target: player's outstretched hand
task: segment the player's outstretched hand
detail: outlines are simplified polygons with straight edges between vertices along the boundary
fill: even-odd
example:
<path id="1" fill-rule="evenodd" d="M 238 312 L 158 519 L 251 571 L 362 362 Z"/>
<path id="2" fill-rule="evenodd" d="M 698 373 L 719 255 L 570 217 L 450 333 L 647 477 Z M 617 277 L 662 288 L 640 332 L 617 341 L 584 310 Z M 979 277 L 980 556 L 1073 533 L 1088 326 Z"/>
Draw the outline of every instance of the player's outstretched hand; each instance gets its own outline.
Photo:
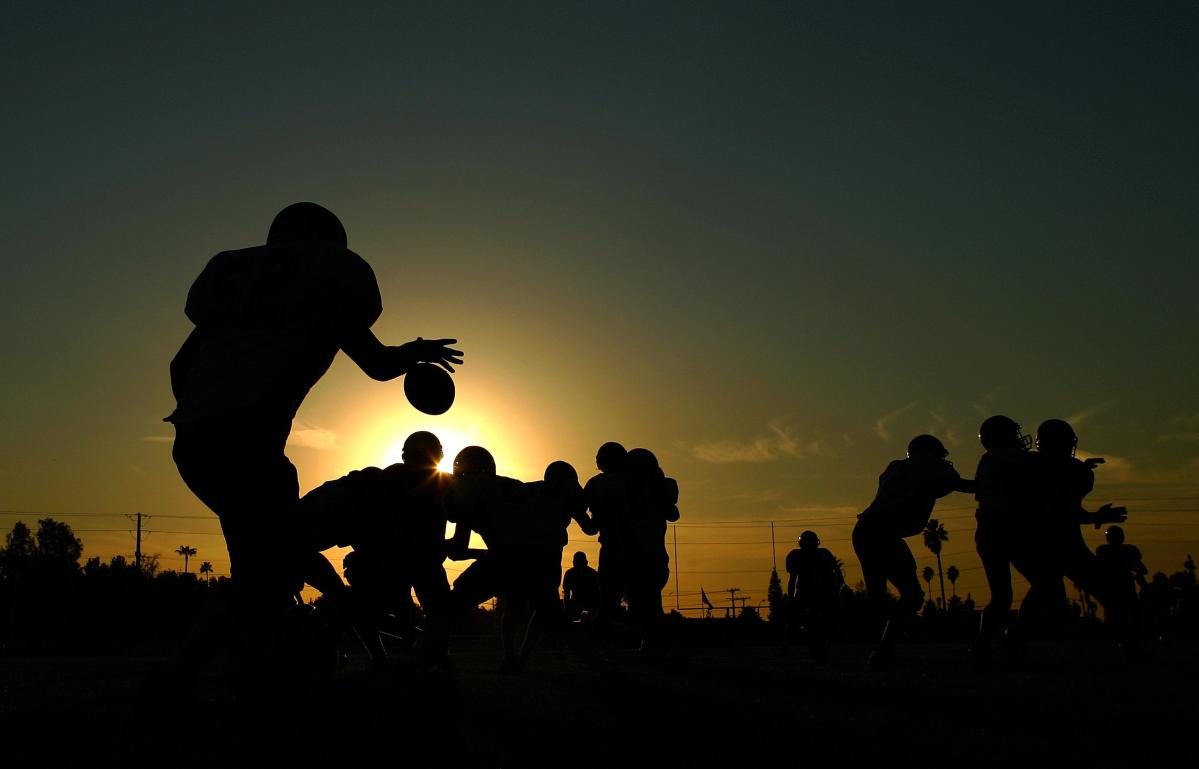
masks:
<path id="1" fill-rule="evenodd" d="M 1097 525 L 1108 523 L 1121 523 L 1126 521 L 1128 512 L 1126 507 L 1113 507 L 1112 503 L 1107 503 L 1100 508 L 1096 513 L 1096 517 Z"/>
<path id="2" fill-rule="evenodd" d="M 413 363 L 424 362 L 438 364 L 451 373 L 455 370 L 451 364 L 463 365 L 462 351 L 448 347 L 448 345 L 457 343 L 456 339 L 440 339 L 428 340 L 418 337 L 417 339 L 402 345 L 400 349 Z"/>
<path id="3" fill-rule="evenodd" d="M 1094 469 L 1098 466 L 1105 463 L 1105 459 L 1102 457 L 1091 457 L 1084 460 L 1084 463 L 1088 469 Z"/>

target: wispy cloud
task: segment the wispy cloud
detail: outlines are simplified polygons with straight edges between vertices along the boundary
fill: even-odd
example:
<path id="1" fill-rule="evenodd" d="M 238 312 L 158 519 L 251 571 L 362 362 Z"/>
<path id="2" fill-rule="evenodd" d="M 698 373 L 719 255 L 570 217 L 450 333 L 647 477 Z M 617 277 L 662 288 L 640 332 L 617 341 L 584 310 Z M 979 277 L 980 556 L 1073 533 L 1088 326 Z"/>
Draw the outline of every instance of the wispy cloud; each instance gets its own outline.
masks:
<path id="1" fill-rule="evenodd" d="M 1171 433 L 1160 435 L 1156 438 L 1160 442 L 1199 442 L 1199 432 L 1184 432 L 1182 433 Z"/>
<path id="2" fill-rule="evenodd" d="M 1076 429 L 1083 425 L 1096 415 L 1106 410 L 1108 404 L 1098 404 L 1087 408 L 1065 419 Z"/>
<path id="3" fill-rule="evenodd" d="M 1181 414 L 1170 418 L 1170 424 L 1173 430 L 1156 436 L 1159 442 L 1184 443 L 1199 442 L 1199 414 Z"/>
<path id="4" fill-rule="evenodd" d="M 288 439 L 288 446 L 324 450 L 335 450 L 340 448 L 339 440 L 337 434 L 331 430 L 303 423 L 297 422 Z M 150 435 L 141 437 L 142 441 L 152 443 L 171 443 L 175 440 L 173 436 Z"/>
<path id="5" fill-rule="evenodd" d="M 782 507 L 778 510 L 783 513 L 803 516 L 842 517 L 855 518 L 861 511 L 858 507 L 847 505 L 791 505 Z"/>
<path id="6" fill-rule="evenodd" d="M 913 402 L 882 416 L 876 420 L 873 430 L 877 436 L 885 442 L 889 443 L 893 441 L 892 428 L 897 421 L 904 415 L 915 407 L 916 403 Z"/>
<path id="7" fill-rule="evenodd" d="M 1085 452 L 1080 450 L 1076 455 L 1081 459 L 1096 457 L 1103 457 L 1105 462 L 1095 470 L 1097 482 L 1108 485 L 1126 485 L 1130 486 L 1194 484 L 1199 474 L 1199 457 L 1192 457 L 1180 467 L 1169 468 L 1140 466 L 1127 458 L 1110 454 Z"/>
<path id="8" fill-rule="evenodd" d="M 698 460 L 715 464 L 769 462 L 787 458 L 800 459 L 815 455 L 830 455 L 834 453 L 823 438 L 800 435 L 796 428 L 781 420 L 768 425 L 767 433 L 749 441 L 732 440 L 728 439 L 702 442 L 692 447 L 691 452 Z"/>
<path id="9" fill-rule="evenodd" d="M 984 418 L 995 413 L 994 405 L 1001 391 L 1001 388 L 996 388 L 978 397 L 980 398 L 973 404 L 973 408 L 977 415 Z"/>
<path id="10" fill-rule="evenodd" d="M 339 448 L 338 436 L 331 430 L 298 422 L 291 432 L 288 441 L 289 446 L 308 448 L 319 450 L 335 450 Z"/>
<path id="11" fill-rule="evenodd" d="M 949 419 L 942 413 L 930 410 L 929 414 L 931 421 L 925 431 L 926 433 L 934 435 L 942 439 L 945 444 L 952 446 L 957 446 L 960 442 L 960 435 L 958 430 L 951 424 Z"/>
<path id="12" fill-rule="evenodd" d="M 755 490 L 739 492 L 723 496 L 721 499 L 726 502 L 748 502 L 769 504 L 779 502 L 783 497 L 782 493 L 773 489 L 757 489 Z"/>

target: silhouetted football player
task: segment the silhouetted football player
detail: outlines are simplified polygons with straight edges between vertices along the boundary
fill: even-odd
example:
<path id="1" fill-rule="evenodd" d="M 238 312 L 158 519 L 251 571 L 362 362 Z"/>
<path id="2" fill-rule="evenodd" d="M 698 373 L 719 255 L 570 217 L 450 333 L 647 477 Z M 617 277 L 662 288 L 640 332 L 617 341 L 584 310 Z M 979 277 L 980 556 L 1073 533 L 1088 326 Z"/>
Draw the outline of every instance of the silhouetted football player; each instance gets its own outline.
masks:
<path id="1" fill-rule="evenodd" d="M 798 547 L 788 553 L 785 562 L 788 579 L 786 594 L 787 604 L 783 648 L 787 649 L 792 633 L 803 627 L 811 655 L 819 664 L 826 660 L 827 637 L 826 626 L 836 606 L 837 599 L 844 582 L 842 573 L 835 557 L 830 551 L 820 546 L 820 540 L 814 531 L 803 531 L 797 542 Z"/>
<path id="2" fill-rule="evenodd" d="M 888 601 L 887 582 L 894 584 L 900 595 L 898 604 L 885 626 L 878 645 L 870 657 L 871 667 L 886 667 L 894 663 L 894 646 L 922 604 L 924 594 L 919 585 L 915 560 L 904 538 L 920 534 L 930 518 L 937 499 L 956 491 L 973 492 L 973 482 L 962 479 L 947 458 L 949 452 L 938 439 L 930 435 L 920 435 L 910 440 L 906 459 L 892 461 L 880 476 L 876 498 L 859 516 L 852 533 L 853 545 L 862 567 L 868 601 L 876 614 L 883 615 Z"/>

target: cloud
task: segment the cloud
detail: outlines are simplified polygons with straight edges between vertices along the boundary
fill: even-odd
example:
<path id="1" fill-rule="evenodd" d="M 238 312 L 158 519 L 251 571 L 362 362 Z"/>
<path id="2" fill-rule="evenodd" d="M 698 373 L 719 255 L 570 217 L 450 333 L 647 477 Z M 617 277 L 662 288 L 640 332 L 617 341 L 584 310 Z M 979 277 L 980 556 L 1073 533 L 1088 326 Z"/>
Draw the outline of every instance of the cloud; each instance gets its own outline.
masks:
<path id="1" fill-rule="evenodd" d="M 843 517 L 854 520 L 861 511 L 859 507 L 848 505 L 792 505 L 779 508 L 780 513 L 800 515 L 815 515 L 833 517 Z"/>
<path id="2" fill-rule="evenodd" d="M 934 435 L 942 439 L 944 443 L 950 446 L 957 446 L 960 442 L 960 434 L 956 428 L 951 425 L 949 419 L 942 413 L 930 411 L 929 415 L 932 421 L 925 430 L 925 433 Z"/>
<path id="3" fill-rule="evenodd" d="M 809 438 L 799 435 L 795 428 L 780 421 L 768 424 L 768 433 L 751 441 L 721 440 L 703 442 L 692 447 L 691 452 L 698 460 L 714 464 L 770 462 L 785 458 L 802 459 L 813 455 L 826 456 L 834 454 L 822 437 Z"/>
<path id="4" fill-rule="evenodd" d="M 1160 435 L 1156 438 L 1160 442 L 1195 442 L 1199 441 L 1199 432 L 1188 432 L 1184 433 L 1172 433 Z"/>
<path id="5" fill-rule="evenodd" d="M 986 417 L 995 413 L 994 404 L 1001 392 L 1001 388 L 995 388 L 979 397 L 977 402 L 973 404 L 973 408 L 979 417 Z"/>
<path id="6" fill-rule="evenodd" d="M 1180 414 L 1170 418 L 1170 424 L 1177 430 L 1157 435 L 1157 442 L 1181 442 L 1186 443 L 1199 441 L 1199 414 Z"/>
<path id="7" fill-rule="evenodd" d="M 782 493 L 773 489 L 758 489 L 758 490 L 739 492 L 723 496 L 721 500 L 727 502 L 749 502 L 770 504 L 780 501 L 783 497 Z"/>
<path id="8" fill-rule="evenodd" d="M 1076 429 L 1107 408 L 1107 404 L 1097 404 L 1097 405 L 1086 408 L 1080 412 L 1067 418 L 1066 421 L 1070 423 Z"/>
<path id="9" fill-rule="evenodd" d="M 893 437 L 891 429 L 896 421 L 902 416 L 913 408 L 917 404 L 913 402 L 880 417 L 875 423 L 873 430 L 877 436 L 885 442 L 889 443 L 893 441 Z"/>
<path id="10" fill-rule="evenodd" d="M 1183 466 L 1174 468 L 1148 468 L 1137 465 L 1131 460 L 1124 457 L 1109 454 L 1080 451 L 1076 455 L 1081 459 L 1096 457 L 1103 457 L 1105 462 L 1097 467 L 1095 471 L 1097 483 L 1120 486 L 1159 485 L 1186 485 L 1195 483 L 1199 468 L 1199 457 L 1191 457 Z"/>
<path id="11" fill-rule="evenodd" d="M 319 450 L 335 450 L 339 448 L 338 436 L 333 431 L 303 423 L 297 423 L 296 427 L 291 431 L 288 441 L 288 445 Z"/>
<path id="12" fill-rule="evenodd" d="M 288 437 L 288 446 L 321 450 L 336 450 L 340 448 L 339 440 L 336 433 L 327 429 L 303 423 L 298 421 Z M 158 443 L 171 443 L 175 440 L 173 436 L 148 435 L 141 438 L 143 442 Z"/>

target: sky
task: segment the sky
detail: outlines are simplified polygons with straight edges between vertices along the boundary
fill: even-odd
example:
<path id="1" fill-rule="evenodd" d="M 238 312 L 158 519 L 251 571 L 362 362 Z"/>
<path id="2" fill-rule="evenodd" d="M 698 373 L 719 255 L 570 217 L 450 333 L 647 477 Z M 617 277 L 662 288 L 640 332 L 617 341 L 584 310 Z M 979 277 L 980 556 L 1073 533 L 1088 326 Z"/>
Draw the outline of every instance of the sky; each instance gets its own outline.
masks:
<path id="1" fill-rule="evenodd" d="M 300 409 L 288 448 L 305 491 L 356 468 L 396 461 L 403 437 L 430 428 L 452 449 L 471 442 L 491 447 L 502 474 L 533 480 L 556 458 L 592 475 L 595 449 L 607 439 L 652 449 L 681 489 L 677 559 L 679 605 L 733 586 L 763 601 L 772 560 L 769 521 L 774 521 L 779 562 L 803 528 L 812 528 L 860 580 L 847 535 L 886 466 L 921 431 L 942 437 L 962 475 L 973 476 L 982 418 L 1004 412 L 1031 430 L 1047 417 L 1070 419 L 1086 454 L 1107 457 L 1090 502 L 1128 505 L 1127 539 L 1143 549 L 1150 570 L 1175 571 L 1199 545 L 1199 310 L 1195 301 L 1199 236 L 1199 54 L 1193 46 L 1199 14 L 1191 4 L 923 4 L 918 10 L 881 3 L 279 3 L 13 3 L 0 30 L 4 93 L 0 332 L 5 361 L 0 398 L 0 528 L 54 514 L 81 533 L 88 557 L 133 552 L 129 514 L 148 514 L 144 550 L 177 570 L 179 545 L 190 544 L 221 573 L 228 567 L 215 519 L 183 486 L 170 458 L 168 363 L 191 328 L 182 311 L 188 287 L 214 253 L 262 243 L 272 216 L 287 203 L 311 199 L 335 211 L 379 280 L 385 310 L 373 330 L 384 342 L 454 336 L 466 354 L 453 410 L 424 418 L 405 403 L 401 382 L 375 383 L 341 355 Z M 987 595 L 972 541 L 972 498 L 953 494 L 936 511 L 951 533 L 943 556 L 963 571 L 956 592 Z M 574 528 L 570 547 L 597 552 Z M 933 559 L 913 542 L 922 567 Z"/>

